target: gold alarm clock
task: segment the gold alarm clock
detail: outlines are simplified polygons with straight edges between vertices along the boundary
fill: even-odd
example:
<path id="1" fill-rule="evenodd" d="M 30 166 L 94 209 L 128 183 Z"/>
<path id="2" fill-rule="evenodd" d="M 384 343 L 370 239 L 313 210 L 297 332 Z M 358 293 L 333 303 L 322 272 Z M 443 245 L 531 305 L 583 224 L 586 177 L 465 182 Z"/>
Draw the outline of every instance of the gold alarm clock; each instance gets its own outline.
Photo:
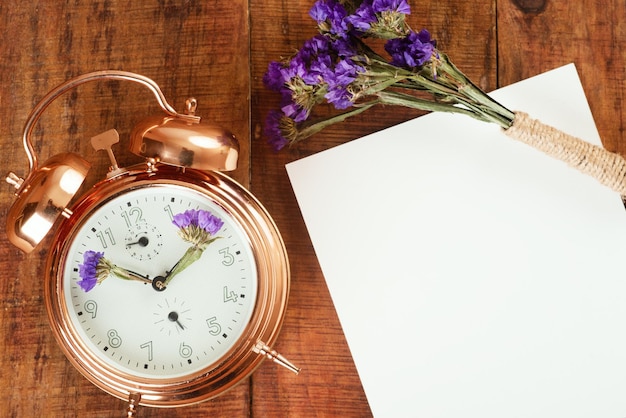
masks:
<path id="1" fill-rule="evenodd" d="M 186 113 L 177 113 L 167 102 L 157 84 L 142 75 L 120 71 L 100 71 L 79 76 L 56 87 L 37 104 L 26 121 L 22 140 L 31 166 L 25 179 L 10 172 L 6 180 L 15 186 L 17 198 L 7 216 L 7 232 L 10 242 L 28 254 L 53 229 L 54 235 L 48 252 L 45 285 L 45 301 L 53 333 L 70 362 L 92 383 L 112 395 L 129 401 L 128 414 L 132 417 L 138 405 L 168 407 L 188 405 L 218 396 L 252 373 L 266 357 L 297 373 L 299 369 L 271 348 L 277 338 L 287 304 L 291 275 L 285 246 L 276 225 L 258 200 L 237 182 L 220 172 L 236 168 L 239 147 L 234 135 L 195 116 L 196 100 L 188 99 Z M 91 138 L 94 148 L 108 152 L 112 164 L 106 177 L 81 196 L 76 196 L 90 166 L 81 156 L 71 153 L 56 155 L 39 165 L 30 137 L 34 126 L 48 105 L 65 92 L 81 84 L 101 80 L 122 80 L 140 83 L 152 91 L 165 114 L 144 119 L 131 131 L 129 151 L 145 159 L 143 164 L 119 168 L 110 147 L 120 139 L 114 129 Z"/>

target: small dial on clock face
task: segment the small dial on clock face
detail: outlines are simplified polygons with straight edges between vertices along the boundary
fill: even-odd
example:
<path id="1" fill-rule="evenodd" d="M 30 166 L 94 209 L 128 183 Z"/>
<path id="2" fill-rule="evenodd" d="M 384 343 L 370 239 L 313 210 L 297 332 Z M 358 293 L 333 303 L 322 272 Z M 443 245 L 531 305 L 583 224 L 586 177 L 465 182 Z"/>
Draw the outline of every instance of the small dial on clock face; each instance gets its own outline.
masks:
<path id="1" fill-rule="evenodd" d="M 125 240 L 125 245 L 126 249 L 131 256 L 140 260 L 151 259 L 158 256 L 163 246 L 162 236 L 158 229 L 154 226 L 150 225 L 145 222 L 135 222 L 127 221 L 129 228 L 130 228 Z"/>
<path id="2" fill-rule="evenodd" d="M 162 302 L 158 303 L 154 312 L 154 324 L 159 331 L 170 336 L 182 333 L 186 329 L 191 326 L 194 318 L 191 309 L 185 301 L 180 299 L 169 299 L 165 298 Z"/>
<path id="3" fill-rule="evenodd" d="M 165 184 L 135 189 L 109 199 L 78 225 L 72 236 L 63 268 L 63 297 L 73 325 L 82 340 L 101 362 L 121 371 L 138 377 L 161 378 L 180 377 L 206 369 L 215 364 L 237 343 L 252 316 L 257 294 L 257 277 L 256 264 L 247 235 L 231 214 L 204 194 L 183 187 Z"/>

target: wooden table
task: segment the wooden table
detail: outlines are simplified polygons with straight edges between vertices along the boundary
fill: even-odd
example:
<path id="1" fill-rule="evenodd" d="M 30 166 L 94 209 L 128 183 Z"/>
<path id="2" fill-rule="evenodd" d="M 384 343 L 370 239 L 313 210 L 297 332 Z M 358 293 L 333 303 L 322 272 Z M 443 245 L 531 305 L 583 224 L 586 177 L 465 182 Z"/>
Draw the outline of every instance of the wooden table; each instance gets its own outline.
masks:
<path id="1" fill-rule="evenodd" d="M 177 110 L 191 94 L 200 101 L 199 113 L 234 131 L 243 146 L 240 167 L 231 175 L 251 189 L 269 209 L 283 233 L 292 263 L 292 285 L 290 303 L 277 349 L 304 369 L 298 377 L 266 361 L 251 378 L 220 398 L 178 410 L 140 409 L 140 416 L 366 417 L 371 413 L 286 175 L 284 164 L 416 116 L 415 112 L 380 108 L 335 127 L 295 147 L 275 153 L 261 134 L 266 113 L 278 105 L 278 97 L 264 88 L 261 80 L 269 61 L 289 55 L 316 31 L 308 14 L 311 1 L 250 0 L 141 2 L 126 0 L 32 1 L 3 0 L 0 6 L 0 126 L 2 169 L 24 175 L 28 166 L 21 144 L 22 127 L 31 108 L 47 91 L 74 75 L 101 69 L 118 69 L 136 72 L 154 79 Z M 456 64 L 487 91 L 571 62 L 576 64 L 606 148 L 626 154 L 624 106 L 626 71 L 626 10 L 620 1 L 480 0 L 412 1 L 411 26 L 428 28 Z M 12 248 L 3 233 L 0 237 L 0 325 L 3 338 L 0 343 L 0 415 L 16 417 L 49 416 L 123 416 L 126 403 L 102 393 L 74 370 L 55 343 L 47 322 L 42 285 L 46 244 L 27 256 Z M 159 110 L 144 88 L 115 81 L 82 86 L 50 106 L 34 132 L 34 143 L 41 160 L 64 151 L 79 151 L 95 165 L 90 182 L 102 177 L 108 158 L 91 150 L 86 139 L 115 126 L 122 134 L 122 145 L 135 121 Z M 3 220 L 13 200 L 11 187 L 0 188 Z M 138 161 L 121 147 L 116 151 L 122 164 Z M 381 361 L 393 351 L 382 349 Z"/>

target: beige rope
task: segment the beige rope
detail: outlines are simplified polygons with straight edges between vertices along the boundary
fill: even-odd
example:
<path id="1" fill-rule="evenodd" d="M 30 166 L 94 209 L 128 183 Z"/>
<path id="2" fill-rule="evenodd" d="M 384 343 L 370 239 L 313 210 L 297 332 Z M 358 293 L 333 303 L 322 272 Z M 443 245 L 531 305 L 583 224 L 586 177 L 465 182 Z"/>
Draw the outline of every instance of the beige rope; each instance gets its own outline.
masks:
<path id="1" fill-rule="evenodd" d="M 622 195 L 626 195 L 626 160 L 621 155 L 607 151 L 603 148 L 567 134 L 530 117 L 524 112 L 515 112 L 515 118 L 512 126 L 504 131 L 508 136 L 541 150 L 550 156 L 561 160 L 582 172 L 595 178 L 602 184 L 611 188 Z"/>

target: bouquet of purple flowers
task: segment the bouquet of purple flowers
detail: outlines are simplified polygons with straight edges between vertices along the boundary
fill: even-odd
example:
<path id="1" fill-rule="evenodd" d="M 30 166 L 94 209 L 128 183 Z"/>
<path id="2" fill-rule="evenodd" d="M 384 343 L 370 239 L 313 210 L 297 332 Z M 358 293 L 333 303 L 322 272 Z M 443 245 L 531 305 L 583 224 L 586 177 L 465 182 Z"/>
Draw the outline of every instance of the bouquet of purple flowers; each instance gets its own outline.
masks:
<path id="1" fill-rule="evenodd" d="M 428 30 L 414 31 L 405 20 L 411 9 L 406 0 L 317 0 L 308 14 L 317 22 L 319 34 L 306 41 L 301 49 L 287 60 L 270 62 L 263 81 L 267 87 L 281 94 L 280 110 L 271 111 L 265 123 L 265 134 L 274 149 L 279 150 L 318 133 L 326 127 L 363 112 L 376 105 L 391 105 L 423 110 L 461 113 L 483 121 L 499 125 L 508 136 L 526 143 L 564 161 L 623 195 L 626 195 L 626 160 L 619 155 L 565 133 L 529 117 L 526 113 L 511 111 L 487 95 L 455 66 L 446 54 L 438 49 Z M 332 104 L 338 112 L 330 117 L 315 118 L 314 109 L 324 103 Z M 381 55 L 367 44 L 367 39 L 383 39 L 386 56 Z"/>

